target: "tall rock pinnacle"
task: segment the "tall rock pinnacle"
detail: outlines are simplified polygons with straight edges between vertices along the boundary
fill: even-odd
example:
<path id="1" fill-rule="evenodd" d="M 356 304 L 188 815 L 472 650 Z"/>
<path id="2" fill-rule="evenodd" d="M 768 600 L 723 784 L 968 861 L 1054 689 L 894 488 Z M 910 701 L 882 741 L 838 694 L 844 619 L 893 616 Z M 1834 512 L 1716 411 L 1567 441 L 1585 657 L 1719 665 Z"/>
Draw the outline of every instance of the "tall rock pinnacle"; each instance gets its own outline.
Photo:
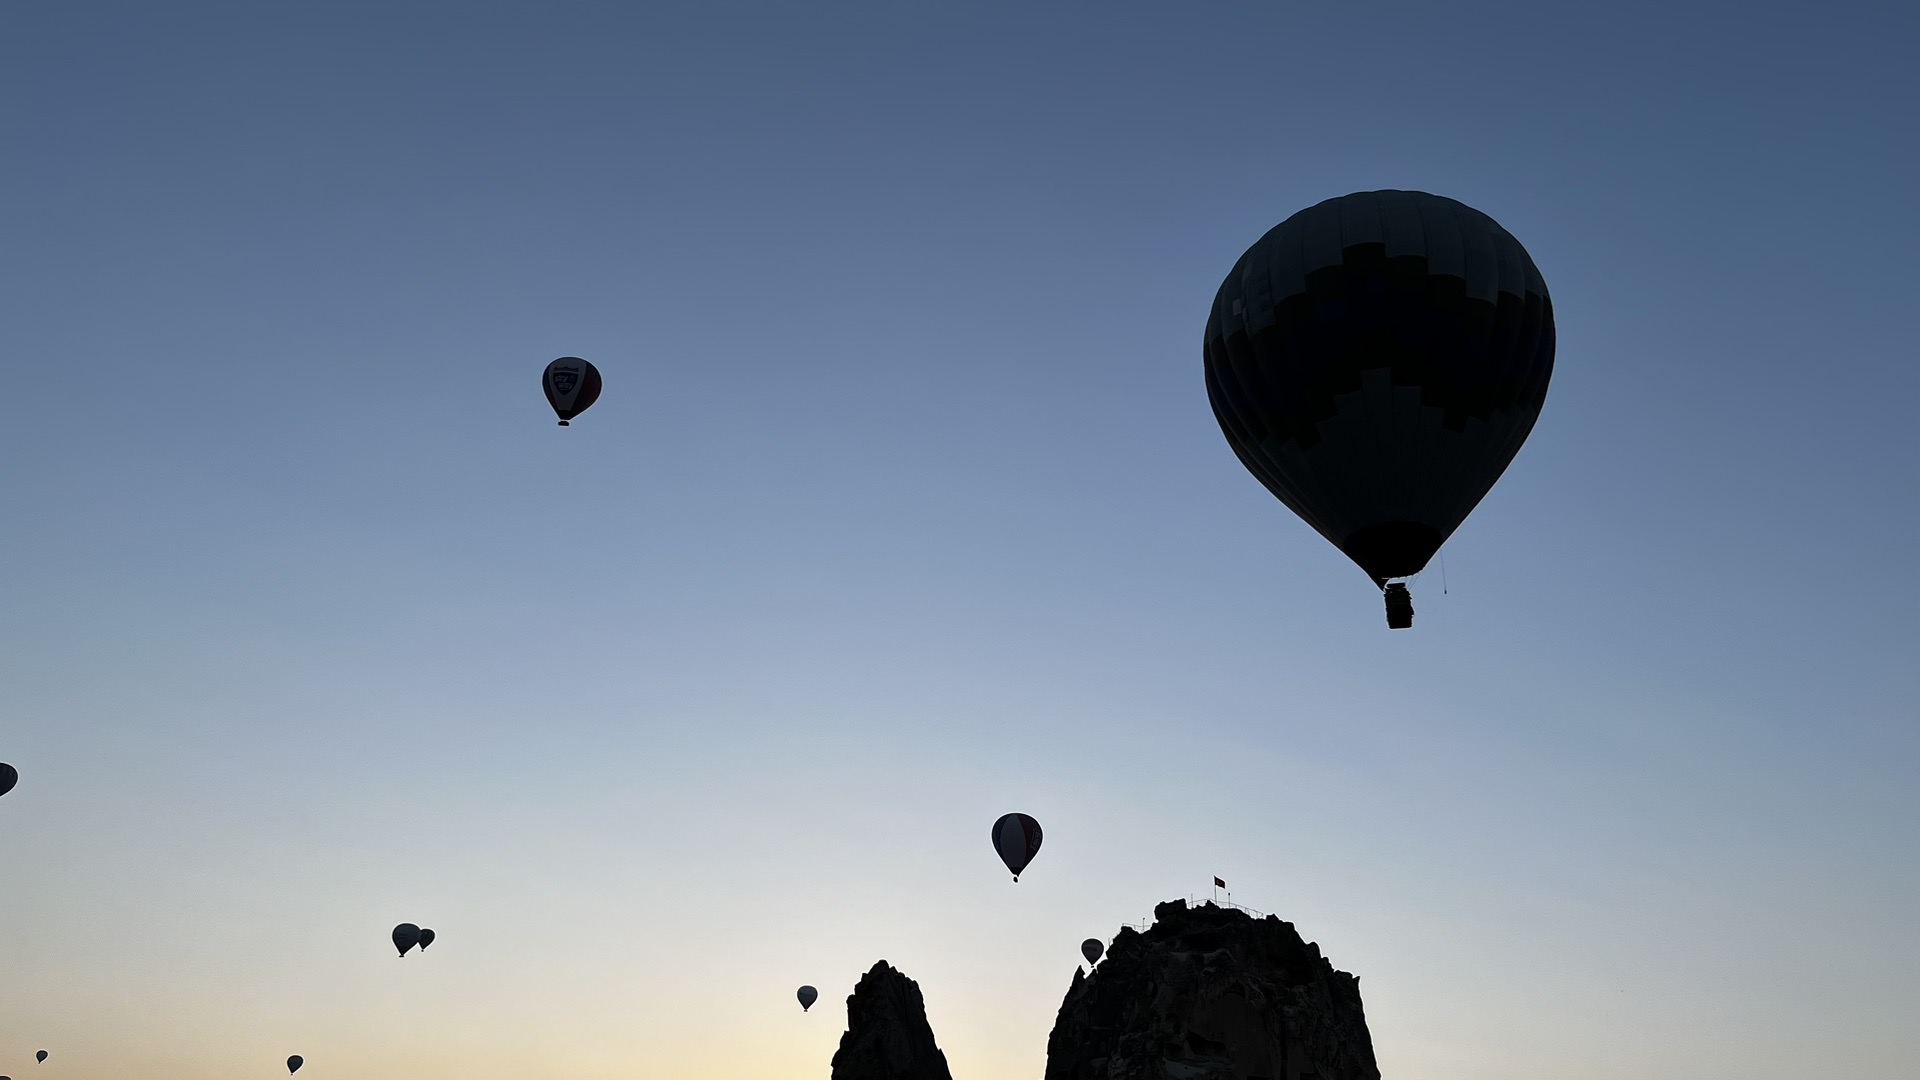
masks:
<path id="1" fill-rule="evenodd" d="M 1191 909 L 1181 900 L 1156 906 L 1155 923 L 1144 935 L 1124 927 L 1092 974 L 1077 972 L 1049 1037 L 1046 1080 L 1380 1080 L 1355 976 L 1335 970 L 1314 944 L 1304 942 L 1291 924 L 1272 916 L 1258 920 L 1241 911 L 1207 904 Z"/>
<path id="2" fill-rule="evenodd" d="M 952 1080 L 945 1057 L 938 1048 L 925 1014 L 923 999 L 918 984 L 882 960 L 862 977 L 848 1000 L 848 1027 L 832 1060 L 831 1080 Z"/>

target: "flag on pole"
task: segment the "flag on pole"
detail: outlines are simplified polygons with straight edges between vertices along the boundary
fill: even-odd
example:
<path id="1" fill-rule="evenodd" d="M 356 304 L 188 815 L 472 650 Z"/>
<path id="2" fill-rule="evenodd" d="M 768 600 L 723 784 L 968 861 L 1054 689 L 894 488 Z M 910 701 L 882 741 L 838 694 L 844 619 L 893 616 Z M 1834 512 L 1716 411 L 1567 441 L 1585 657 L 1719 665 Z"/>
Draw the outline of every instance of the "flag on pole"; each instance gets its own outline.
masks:
<path id="1" fill-rule="evenodd" d="M 1226 888 L 1226 883 L 1222 879 L 1216 876 L 1213 880 L 1215 888 Z"/>

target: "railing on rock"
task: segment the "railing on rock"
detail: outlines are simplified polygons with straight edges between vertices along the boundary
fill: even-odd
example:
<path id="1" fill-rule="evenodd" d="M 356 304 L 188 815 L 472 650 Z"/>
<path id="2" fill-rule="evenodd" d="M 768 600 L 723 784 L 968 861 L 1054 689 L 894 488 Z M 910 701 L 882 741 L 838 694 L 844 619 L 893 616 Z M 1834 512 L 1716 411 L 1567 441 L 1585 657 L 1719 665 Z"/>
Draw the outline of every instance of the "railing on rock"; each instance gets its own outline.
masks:
<path id="1" fill-rule="evenodd" d="M 1224 901 L 1216 897 L 1212 897 L 1204 902 L 1214 906 L 1228 908 L 1245 912 L 1257 919 L 1265 919 L 1268 913 L 1232 902 L 1230 892 Z M 1189 907 L 1196 906 L 1203 901 L 1190 894 L 1187 901 Z"/>

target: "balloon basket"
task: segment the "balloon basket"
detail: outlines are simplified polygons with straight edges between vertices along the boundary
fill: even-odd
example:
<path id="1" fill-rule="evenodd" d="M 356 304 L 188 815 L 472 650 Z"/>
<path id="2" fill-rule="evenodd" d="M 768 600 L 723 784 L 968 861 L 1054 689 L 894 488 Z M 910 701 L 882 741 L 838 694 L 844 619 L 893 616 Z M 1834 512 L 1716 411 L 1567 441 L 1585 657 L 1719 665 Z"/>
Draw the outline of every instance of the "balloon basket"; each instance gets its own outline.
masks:
<path id="1" fill-rule="evenodd" d="M 1406 629 L 1411 627 L 1413 623 L 1414 610 L 1407 585 L 1403 583 L 1393 583 L 1385 587 L 1385 602 L 1387 622 L 1390 629 Z"/>

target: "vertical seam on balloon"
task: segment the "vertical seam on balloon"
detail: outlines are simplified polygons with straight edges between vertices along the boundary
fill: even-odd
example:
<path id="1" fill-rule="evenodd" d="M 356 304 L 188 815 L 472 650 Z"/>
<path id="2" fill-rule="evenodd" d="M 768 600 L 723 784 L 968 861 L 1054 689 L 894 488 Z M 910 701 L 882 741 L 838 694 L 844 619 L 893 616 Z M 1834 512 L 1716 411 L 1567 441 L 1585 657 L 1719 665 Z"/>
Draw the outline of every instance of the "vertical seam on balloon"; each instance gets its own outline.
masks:
<path id="1" fill-rule="evenodd" d="M 1324 516 L 1315 509 L 1312 475 L 1297 475 L 1284 468 L 1280 458 L 1299 436 L 1291 431 L 1282 439 L 1264 438 L 1247 449 L 1264 463 L 1264 473 L 1272 478 L 1269 488 L 1284 505 L 1324 538 L 1331 536 Z M 1259 257 L 1265 261 L 1270 285 L 1273 281 L 1276 259 L 1283 242 L 1291 238 L 1299 249 L 1291 254 L 1293 265 L 1305 266 L 1306 232 L 1304 225 L 1289 233 L 1284 221 L 1262 238 L 1256 247 Z M 1257 380 L 1266 393 L 1247 397 L 1249 401 L 1284 399 L 1286 395 L 1275 393 L 1275 383 L 1267 377 L 1270 359 L 1257 348 L 1249 334 L 1249 352 L 1253 362 L 1248 377 Z M 1278 308 L 1270 289 L 1269 304 Z M 1306 290 L 1304 277 L 1300 288 Z M 1276 311 L 1276 337 L 1278 332 Z"/>
<path id="2" fill-rule="evenodd" d="M 1327 448 L 1324 441 L 1317 441 L 1310 447 L 1296 442 L 1295 455 L 1300 458 L 1297 481 L 1303 493 L 1302 501 L 1310 510 L 1300 515 L 1318 532 L 1338 549 L 1351 529 L 1351 523 L 1334 515 L 1334 500 L 1329 499 L 1323 468 Z M 1336 238 L 1334 258 L 1339 259 L 1337 199 L 1327 199 L 1300 214 L 1301 225 L 1297 235 L 1299 250 L 1287 253 L 1302 270 L 1302 294 L 1304 303 L 1313 304 L 1317 302 L 1309 282 L 1315 270 L 1308 241 L 1310 231 L 1317 217 L 1334 216 Z M 1314 422 L 1316 437 L 1319 431 L 1319 422 Z M 1311 463 L 1307 460 L 1310 455 L 1316 455 Z"/>
<path id="3" fill-rule="evenodd" d="M 1466 292 L 1464 299 L 1469 311 L 1474 300 L 1474 269 L 1467 237 L 1467 222 L 1463 221 L 1459 213 L 1463 206 L 1452 199 L 1441 199 L 1440 204 L 1451 223 L 1462 254 L 1462 271 Z M 1446 472 L 1436 490 L 1456 490 L 1470 460 L 1475 457 L 1472 447 L 1462 446 L 1462 453 L 1455 456 L 1451 466 Z M 1472 510 L 1471 503 L 1462 514 L 1446 516 L 1459 518 L 1442 531 L 1441 542 L 1442 546 Z M 1437 437 L 1444 440 L 1449 433 L 1445 426 L 1444 421 L 1437 432 Z M 1457 400 L 1460 389 L 1457 381 L 1451 389 L 1452 399 Z M 1459 436 L 1464 439 L 1469 435 L 1467 426 L 1464 421 Z M 1479 358 L 1483 368 L 1486 360 L 1484 355 Z"/>

